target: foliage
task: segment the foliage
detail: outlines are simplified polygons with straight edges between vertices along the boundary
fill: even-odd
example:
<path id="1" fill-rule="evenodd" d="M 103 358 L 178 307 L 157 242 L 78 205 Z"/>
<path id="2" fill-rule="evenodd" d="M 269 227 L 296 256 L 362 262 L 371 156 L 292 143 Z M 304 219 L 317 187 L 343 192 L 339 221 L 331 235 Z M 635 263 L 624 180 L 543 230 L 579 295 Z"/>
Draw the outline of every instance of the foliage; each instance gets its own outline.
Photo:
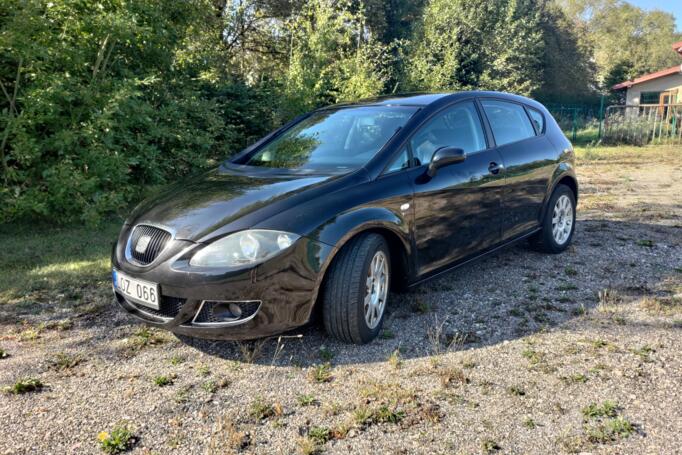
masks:
<path id="1" fill-rule="evenodd" d="M 103 451 L 108 454 L 116 454 L 124 452 L 130 449 L 134 442 L 135 438 L 128 426 L 124 424 L 119 424 L 110 433 L 103 431 L 98 434 L 97 438 Z"/>
<path id="2" fill-rule="evenodd" d="M 0 222 L 47 219 L 52 222 L 96 224 L 112 213 L 123 214 L 152 187 L 180 179 L 232 155 L 291 117 L 319 106 L 400 91 L 487 89 L 515 92 L 554 102 L 578 102 L 624 79 L 679 63 L 669 43 L 682 39 L 675 31 L 673 16 L 658 11 L 646 12 L 620 0 L 488 0 L 474 4 L 461 0 L 195 0 L 180 2 L 168 0 L 2 0 L 0 23 Z"/>
<path id="3" fill-rule="evenodd" d="M 534 0 L 508 0 L 496 2 L 485 2 L 473 8 L 463 0 L 433 0 L 426 6 L 421 31 L 416 40 L 408 70 L 413 88 L 436 90 L 488 89 L 509 91 L 529 95 L 540 86 L 542 70 L 540 64 L 543 50 L 538 3 Z"/>

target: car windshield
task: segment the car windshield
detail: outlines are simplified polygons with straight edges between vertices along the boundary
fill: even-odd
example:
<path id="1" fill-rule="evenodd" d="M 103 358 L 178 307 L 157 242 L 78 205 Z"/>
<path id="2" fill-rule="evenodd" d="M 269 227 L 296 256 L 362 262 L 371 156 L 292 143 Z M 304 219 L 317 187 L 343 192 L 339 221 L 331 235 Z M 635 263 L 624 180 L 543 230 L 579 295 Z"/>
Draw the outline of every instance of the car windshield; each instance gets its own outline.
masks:
<path id="1" fill-rule="evenodd" d="M 272 168 L 329 170 L 338 170 L 358 168 L 368 162 L 409 119 L 416 111 L 417 107 L 407 106 L 361 106 L 319 111 L 313 113 L 296 124 L 243 160 L 239 164 Z"/>

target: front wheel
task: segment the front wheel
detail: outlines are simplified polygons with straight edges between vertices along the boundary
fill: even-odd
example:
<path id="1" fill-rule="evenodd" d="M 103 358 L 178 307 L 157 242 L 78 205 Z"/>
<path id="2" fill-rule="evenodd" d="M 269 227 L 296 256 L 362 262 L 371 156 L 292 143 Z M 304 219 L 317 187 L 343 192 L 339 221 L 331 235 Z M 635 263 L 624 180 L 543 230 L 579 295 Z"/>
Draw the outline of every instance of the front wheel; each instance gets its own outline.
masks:
<path id="1" fill-rule="evenodd" d="M 541 232 L 536 235 L 531 241 L 536 247 L 545 252 L 555 254 L 562 252 L 570 245 L 575 230 L 576 208 L 575 196 L 572 190 L 568 186 L 561 184 L 556 187 L 550 199 L 543 219 Z"/>
<path id="2" fill-rule="evenodd" d="M 382 325 L 387 301 L 390 282 L 390 253 L 385 239 L 379 234 L 369 233 L 352 239 L 338 254 L 331 266 L 326 280 L 323 297 L 323 321 L 328 334 L 345 342 L 363 344 L 372 341 L 378 334 Z"/>

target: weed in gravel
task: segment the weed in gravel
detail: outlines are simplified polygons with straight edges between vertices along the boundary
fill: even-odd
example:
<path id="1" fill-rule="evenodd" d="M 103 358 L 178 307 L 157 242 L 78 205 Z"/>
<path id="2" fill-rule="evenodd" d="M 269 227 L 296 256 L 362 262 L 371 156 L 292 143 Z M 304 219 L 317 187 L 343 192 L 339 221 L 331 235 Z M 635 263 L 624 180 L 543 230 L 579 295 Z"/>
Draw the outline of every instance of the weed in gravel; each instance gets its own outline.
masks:
<path id="1" fill-rule="evenodd" d="M 211 380 L 207 381 L 202 384 L 202 389 L 211 394 L 216 392 L 220 389 L 228 387 L 230 383 L 229 379 L 223 378 L 219 380 Z"/>
<path id="2" fill-rule="evenodd" d="M 249 413 L 251 417 L 258 421 L 266 420 L 272 417 L 279 416 L 283 415 L 283 409 L 280 403 L 269 403 L 265 401 L 262 397 L 258 397 L 251 403 Z"/>
<path id="3" fill-rule="evenodd" d="M 262 356 L 263 349 L 268 339 L 262 339 L 262 340 L 243 342 L 235 342 L 241 354 L 242 361 L 249 364 L 252 364 Z"/>
<path id="4" fill-rule="evenodd" d="M 525 396 L 526 394 L 525 390 L 522 387 L 518 386 L 511 386 L 507 388 L 507 392 L 511 395 L 516 396 Z"/>
<path id="5" fill-rule="evenodd" d="M 206 377 L 210 375 L 211 371 L 209 366 L 204 364 L 199 364 L 196 370 L 199 375 L 203 377 Z"/>
<path id="6" fill-rule="evenodd" d="M 382 339 L 391 339 L 395 338 L 395 336 L 394 332 L 389 329 L 385 328 L 387 329 L 384 329 L 380 332 L 379 337 Z"/>
<path id="7" fill-rule="evenodd" d="M 443 367 L 438 369 L 438 373 L 442 387 L 448 387 L 457 384 L 468 384 L 470 381 L 468 377 L 464 373 L 462 370 L 452 367 Z"/>
<path id="8" fill-rule="evenodd" d="M 618 440 L 620 438 L 628 438 L 635 430 L 634 426 L 626 419 L 620 416 L 608 419 L 604 421 L 591 425 L 586 428 L 587 437 L 590 442 L 602 444 Z"/>
<path id="9" fill-rule="evenodd" d="M 606 288 L 598 292 L 598 297 L 599 311 L 604 312 L 611 312 L 616 308 L 613 308 L 623 300 L 618 293 L 618 292 L 612 289 Z"/>
<path id="10" fill-rule="evenodd" d="M 49 363 L 49 368 L 58 371 L 62 371 L 69 370 L 73 368 L 82 362 L 83 358 L 81 355 L 77 354 L 74 355 L 66 353 L 57 353 L 53 359 Z"/>
<path id="11" fill-rule="evenodd" d="M 329 441 L 332 437 L 332 431 L 326 427 L 321 426 L 319 427 L 312 427 L 308 432 L 308 437 L 312 439 L 317 445 L 322 445 Z"/>
<path id="12" fill-rule="evenodd" d="M 361 406 L 357 407 L 353 413 L 353 419 L 356 425 L 363 426 L 372 422 L 373 412 L 366 404 Z"/>
<path id="13" fill-rule="evenodd" d="M 636 244 L 639 246 L 651 248 L 655 245 L 653 240 L 647 239 L 640 239 L 636 241 Z"/>
<path id="14" fill-rule="evenodd" d="M 234 453 L 241 452 L 248 448 L 252 442 L 251 435 L 248 431 L 244 431 L 240 430 L 234 420 L 230 416 L 220 415 L 213 427 L 208 443 L 206 453 Z"/>
<path id="15" fill-rule="evenodd" d="M 646 313 L 653 315 L 673 315 L 682 312 L 682 302 L 680 299 L 670 298 L 660 298 L 645 297 L 641 301 L 639 305 Z"/>
<path id="16" fill-rule="evenodd" d="M 501 450 L 501 446 L 498 443 L 491 439 L 485 439 L 482 443 L 482 448 L 485 453 L 493 453 L 497 452 Z"/>
<path id="17" fill-rule="evenodd" d="M 31 378 L 27 378 L 19 380 L 11 386 L 7 386 L 3 388 L 3 392 L 9 394 L 15 394 L 15 395 L 38 391 L 42 390 L 46 386 L 39 379 Z"/>
<path id="18" fill-rule="evenodd" d="M 56 321 L 50 321 L 45 324 L 45 328 L 50 330 L 65 331 L 72 329 L 74 324 L 72 320 L 67 318 L 68 319 L 64 319 Z"/>
<path id="19" fill-rule="evenodd" d="M 423 301 L 420 297 L 417 297 L 414 302 L 412 302 L 411 308 L 414 313 L 421 314 L 425 314 L 430 312 L 431 311 L 431 307 L 428 303 Z"/>
<path id="20" fill-rule="evenodd" d="M 614 402 L 610 400 L 606 400 L 600 404 L 596 403 L 591 403 L 587 406 L 582 409 L 582 413 L 585 419 L 589 419 L 609 417 L 616 417 L 618 409 L 618 405 Z"/>
<path id="21" fill-rule="evenodd" d="M 162 334 L 147 327 L 142 327 L 134 333 L 132 337 L 128 341 L 130 350 L 137 351 L 149 346 L 159 345 L 167 341 Z"/>
<path id="22" fill-rule="evenodd" d="M 180 404 L 185 403 L 189 401 L 189 395 L 191 388 L 191 386 L 186 386 L 184 387 L 183 387 L 175 393 L 174 400 L 175 402 Z"/>
<path id="23" fill-rule="evenodd" d="M 114 427 L 110 433 L 105 431 L 100 432 L 97 437 L 103 452 L 110 454 L 116 454 L 124 452 L 130 449 L 134 444 L 135 438 L 129 426 L 125 423 L 121 423 Z"/>
<path id="24" fill-rule="evenodd" d="M 393 423 L 395 424 L 399 422 L 405 417 L 406 413 L 402 411 L 397 410 L 386 405 L 382 405 L 375 411 L 374 416 L 374 420 L 378 423 Z"/>
<path id="25" fill-rule="evenodd" d="M 579 373 L 568 376 L 564 379 L 568 381 L 575 383 L 584 383 L 588 381 L 588 377 L 585 374 Z"/>
<path id="26" fill-rule="evenodd" d="M 560 285 L 556 288 L 556 289 L 563 292 L 568 291 L 577 290 L 578 288 L 579 287 L 574 284 L 570 283 L 564 283 Z"/>
<path id="27" fill-rule="evenodd" d="M 535 421 L 530 417 L 526 417 L 523 422 L 523 426 L 529 429 L 535 429 L 537 425 Z"/>
<path id="28" fill-rule="evenodd" d="M 176 366 L 186 361 L 186 358 L 183 356 L 178 355 L 174 355 L 169 359 L 169 363 L 174 366 Z"/>
<path id="29" fill-rule="evenodd" d="M 34 327 L 30 327 L 25 329 L 20 332 L 19 336 L 19 340 L 23 342 L 31 342 L 35 341 L 39 339 L 44 328 L 43 324 Z"/>
<path id="30" fill-rule="evenodd" d="M 317 383 L 323 383 L 330 382 L 333 377 L 331 371 L 331 366 L 328 362 L 323 364 L 317 365 L 310 370 L 308 376 L 311 381 Z"/>
<path id="31" fill-rule="evenodd" d="M 329 349 L 325 346 L 324 345 L 319 347 L 319 355 L 321 360 L 325 362 L 330 362 L 334 357 L 334 353 Z"/>
<path id="32" fill-rule="evenodd" d="M 0 350 L 0 359 L 9 357 L 9 353 L 8 353 L 4 350 L 1 347 Z"/>
<path id="33" fill-rule="evenodd" d="M 159 376 L 154 377 L 153 380 L 154 384 L 159 387 L 164 387 L 170 385 L 172 385 L 174 381 L 174 376 L 159 375 Z"/>
<path id="34" fill-rule="evenodd" d="M 652 347 L 648 345 L 645 345 L 638 348 L 631 349 L 631 353 L 638 355 L 643 361 L 647 362 L 651 362 L 652 360 L 650 356 L 655 351 Z"/>
<path id="35" fill-rule="evenodd" d="M 316 441 L 309 437 L 302 437 L 297 440 L 297 452 L 301 455 L 312 455 L 320 453 L 320 448 L 316 442 Z"/>
<path id="36" fill-rule="evenodd" d="M 541 363 L 544 359 L 544 353 L 535 350 L 529 347 L 522 352 L 522 356 L 527 359 L 532 366 Z"/>
<path id="37" fill-rule="evenodd" d="M 399 349 L 395 349 L 388 358 L 388 363 L 395 369 L 400 369 L 402 365 L 402 360 Z"/>
<path id="38" fill-rule="evenodd" d="M 564 269 L 564 273 L 568 276 L 576 276 L 578 273 L 576 269 L 571 266 L 566 266 Z"/>
<path id="39" fill-rule="evenodd" d="M 312 395 L 306 394 L 302 394 L 297 396 L 297 401 L 299 405 L 303 407 L 307 406 L 311 406 L 319 404 L 319 401 Z"/>

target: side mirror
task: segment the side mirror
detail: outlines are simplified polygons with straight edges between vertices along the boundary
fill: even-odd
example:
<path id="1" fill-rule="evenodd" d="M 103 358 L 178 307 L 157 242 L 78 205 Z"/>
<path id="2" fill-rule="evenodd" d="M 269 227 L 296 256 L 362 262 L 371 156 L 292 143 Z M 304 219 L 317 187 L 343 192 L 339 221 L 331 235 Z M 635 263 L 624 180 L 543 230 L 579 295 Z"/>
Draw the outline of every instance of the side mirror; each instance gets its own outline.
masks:
<path id="1" fill-rule="evenodd" d="M 451 147 L 442 147 L 435 151 L 431 161 L 428 166 L 426 174 L 430 177 L 434 177 L 438 169 L 446 166 L 464 161 L 466 158 L 466 154 L 461 148 Z"/>

